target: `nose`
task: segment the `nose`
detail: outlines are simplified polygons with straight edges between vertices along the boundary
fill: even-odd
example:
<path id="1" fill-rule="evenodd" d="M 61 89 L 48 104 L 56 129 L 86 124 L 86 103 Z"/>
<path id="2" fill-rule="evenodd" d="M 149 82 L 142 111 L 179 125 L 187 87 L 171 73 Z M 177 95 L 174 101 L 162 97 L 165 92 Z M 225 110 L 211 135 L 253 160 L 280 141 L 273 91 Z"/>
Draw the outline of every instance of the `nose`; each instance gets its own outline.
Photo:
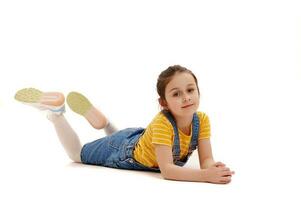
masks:
<path id="1" fill-rule="evenodd" d="M 191 101 L 191 97 L 189 95 L 185 95 L 183 99 L 183 102 L 190 101 Z"/>

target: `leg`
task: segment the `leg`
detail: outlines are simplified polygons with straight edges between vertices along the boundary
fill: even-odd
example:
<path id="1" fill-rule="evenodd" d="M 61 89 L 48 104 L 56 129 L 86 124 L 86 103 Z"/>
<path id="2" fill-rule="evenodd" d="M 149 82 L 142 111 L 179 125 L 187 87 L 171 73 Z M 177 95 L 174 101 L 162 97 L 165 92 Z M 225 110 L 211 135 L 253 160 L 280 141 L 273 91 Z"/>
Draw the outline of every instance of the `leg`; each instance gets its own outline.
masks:
<path id="1" fill-rule="evenodd" d="M 75 92 L 72 92 L 68 94 L 67 98 L 67 102 L 70 108 L 75 112 L 81 115 L 96 129 L 103 129 L 104 127 L 104 130 L 107 135 L 111 135 L 113 133 L 118 131 L 117 129 L 108 119 L 102 112 L 93 106 L 87 98 L 83 95 L 79 93 Z"/>
<path id="2" fill-rule="evenodd" d="M 63 94 L 56 92 L 43 92 L 34 88 L 27 88 L 20 90 L 16 93 L 15 98 L 16 100 L 39 109 L 40 110 L 44 110 L 48 111 L 48 119 L 53 122 L 55 128 L 60 141 L 71 160 L 75 162 L 81 162 L 80 155 L 82 146 L 81 145 L 78 137 L 66 120 L 63 115 L 65 111 L 64 102 L 65 99 Z"/>
<path id="3" fill-rule="evenodd" d="M 109 120 L 108 121 L 105 127 L 104 126 L 104 130 L 106 134 L 107 135 L 111 135 L 116 132 L 119 131 Z"/>
<path id="4" fill-rule="evenodd" d="M 81 162 L 81 158 L 80 157 L 82 146 L 81 144 L 78 136 L 69 124 L 63 115 L 58 115 L 50 113 L 47 118 L 52 122 L 53 122 L 57 135 L 59 139 L 70 159 L 74 161 L 75 162 Z"/>

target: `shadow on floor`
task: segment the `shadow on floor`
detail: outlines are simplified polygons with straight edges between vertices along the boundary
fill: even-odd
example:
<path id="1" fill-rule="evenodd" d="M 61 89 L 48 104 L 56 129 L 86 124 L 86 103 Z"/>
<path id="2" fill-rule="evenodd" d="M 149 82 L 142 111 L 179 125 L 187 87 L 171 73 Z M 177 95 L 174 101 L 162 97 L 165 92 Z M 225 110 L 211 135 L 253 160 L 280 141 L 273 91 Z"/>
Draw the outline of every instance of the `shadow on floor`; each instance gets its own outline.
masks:
<path id="1" fill-rule="evenodd" d="M 145 171 L 134 170 L 120 169 L 106 167 L 93 165 L 89 165 L 80 163 L 76 163 L 72 162 L 68 164 L 67 163 L 66 167 L 79 168 L 89 168 L 95 170 L 104 170 L 102 169 L 109 170 L 119 170 L 117 171 L 122 172 L 129 173 L 138 174 L 136 175 L 141 174 L 148 176 L 153 177 L 157 179 L 162 179 L 162 178 L 161 174 L 157 172 Z"/>

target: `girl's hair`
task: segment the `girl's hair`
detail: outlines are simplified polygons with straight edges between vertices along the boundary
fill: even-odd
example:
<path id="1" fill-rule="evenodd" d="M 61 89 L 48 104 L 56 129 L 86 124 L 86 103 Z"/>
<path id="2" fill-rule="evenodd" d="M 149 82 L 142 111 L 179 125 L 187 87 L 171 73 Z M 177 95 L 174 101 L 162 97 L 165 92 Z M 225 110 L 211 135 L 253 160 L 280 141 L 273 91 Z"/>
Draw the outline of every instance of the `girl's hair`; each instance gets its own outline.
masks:
<path id="1" fill-rule="evenodd" d="M 170 66 L 165 70 L 161 72 L 157 80 L 157 92 L 161 100 L 166 100 L 165 95 L 165 90 L 167 85 L 171 80 L 173 76 L 177 73 L 184 73 L 184 72 L 188 73 L 192 75 L 195 81 L 197 87 L 198 93 L 200 93 L 199 91 L 198 82 L 196 77 L 193 73 L 193 72 L 186 68 L 179 65 L 173 65 L 175 66 Z"/>

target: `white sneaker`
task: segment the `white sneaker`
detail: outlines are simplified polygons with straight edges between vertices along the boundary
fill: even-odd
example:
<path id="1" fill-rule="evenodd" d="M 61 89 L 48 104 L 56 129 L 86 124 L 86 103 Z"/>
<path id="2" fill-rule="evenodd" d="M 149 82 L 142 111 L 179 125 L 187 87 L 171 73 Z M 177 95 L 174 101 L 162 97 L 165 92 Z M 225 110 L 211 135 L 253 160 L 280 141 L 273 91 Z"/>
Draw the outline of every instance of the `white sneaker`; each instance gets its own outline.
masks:
<path id="1" fill-rule="evenodd" d="M 37 89 L 33 88 L 26 88 L 19 90 L 15 95 L 15 99 L 20 102 L 26 105 L 32 106 L 42 111 L 48 111 L 55 114 L 60 115 L 64 113 L 65 113 L 65 108 L 64 101 L 62 101 L 62 104 L 58 106 L 42 104 L 40 101 L 43 95 L 43 92 Z"/>

